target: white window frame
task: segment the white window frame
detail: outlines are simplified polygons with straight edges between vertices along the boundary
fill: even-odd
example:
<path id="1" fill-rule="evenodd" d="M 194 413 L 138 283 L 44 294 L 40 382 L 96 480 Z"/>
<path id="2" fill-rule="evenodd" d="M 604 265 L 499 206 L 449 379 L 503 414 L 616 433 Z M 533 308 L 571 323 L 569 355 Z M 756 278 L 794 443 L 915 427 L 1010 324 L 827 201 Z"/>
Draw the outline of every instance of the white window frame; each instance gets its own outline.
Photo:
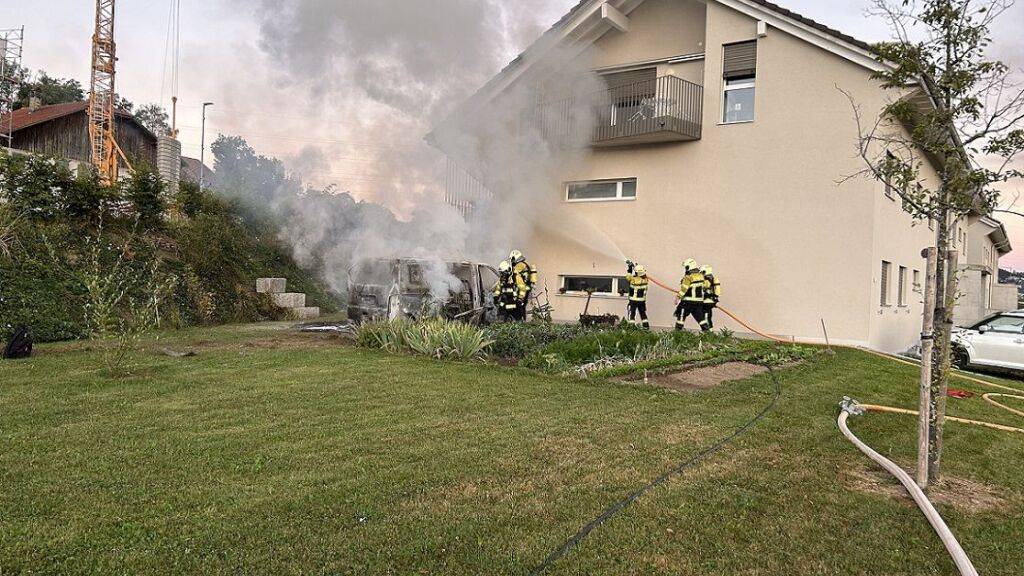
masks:
<path id="1" fill-rule="evenodd" d="M 619 283 L 624 281 L 624 277 L 613 275 L 573 274 L 559 274 L 559 294 L 565 296 L 586 297 L 587 293 L 583 291 L 566 291 L 566 279 L 571 278 L 612 279 L 612 292 L 594 292 L 593 297 L 610 298 L 623 298 L 627 297 L 619 293 L 621 289 L 626 288 L 622 293 L 628 293 L 628 286 L 623 286 Z"/>
<path id="2" fill-rule="evenodd" d="M 728 79 L 722 78 L 722 86 L 721 107 L 722 113 L 719 124 L 724 125 L 745 124 L 755 122 L 757 112 L 756 103 L 757 91 L 756 82 L 757 76 L 756 75 L 742 82 L 730 85 Z M 738 120 L 730 121 L 726 120 L 728 112 L 726 105 L 726 97 L 729 91 L 753 88 L 754 92 L 755 100 L 754 117 L 749 120 Z"/>
<path id="3" fill-rule="evenodd" d="M 564 188 L 564 197 L 566 202 L 571 203 L 604 202 L 612 202 L 635 201 L 639 194 L 639 179 L 634 177 L 628 178 L 587 180 L 573 181 L 566 182 Z M 570 186 L 585 184 L 601 184 L 604 183 L 616 183 L 616 197 L 600 198 L 570 199 Z M 623 197 L 623 184 L 627 182 L 632 182 L 636 184 L 636 195 L 629 197 Z"/>

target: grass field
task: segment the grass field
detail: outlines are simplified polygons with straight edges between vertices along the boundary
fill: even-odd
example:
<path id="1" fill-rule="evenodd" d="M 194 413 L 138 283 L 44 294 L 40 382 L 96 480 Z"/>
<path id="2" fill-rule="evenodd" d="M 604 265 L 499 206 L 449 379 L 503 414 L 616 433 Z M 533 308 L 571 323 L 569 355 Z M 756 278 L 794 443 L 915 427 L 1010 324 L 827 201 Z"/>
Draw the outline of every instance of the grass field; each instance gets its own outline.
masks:
<path id="1" fill-rule="evenodd" d="M 477 364 L 455 364 L 352 348 L 322 338 L 292 334 L 276 324 L 186 331 L 146 345 L 132 378 L 105 378 L 87 344 L 44 346 L 32 361 L 0 362 L 0 574 L 526 574 L 556 547 L 611 503 L 742 424 L 772 399 L 772 382 L 766 374 L 701 392 L 671 393 L 646 386 L 542 376 L 525 370 Z M 777 372 L 783 395 L 773 413 L 733 445 L 646 495 L 605 524 L 550 569 L 549 574 L 952 574 L 954 570 L 937 538 L 899 487 L 843 439 L 835 425 L 836 406 L 845 394 L 866 402 L 912 408 L 917 404 L 914 369 L 846 349 Z M 939 508 L 983 575 L 1024 574 L 1024 436 L 949 423 L 945 456 L 946 484 L 938 493 Z M 908 467 L 914 462 L 914 418 L 873 414 L 854 420 L 851 427 L 868 443 Z M 976 399 L 950 400 L 951 414 L 1020 426 L 1023 422 Z M 172 358 L 152 352 L 164 346 L 199 349 L 194 358 Z"/>

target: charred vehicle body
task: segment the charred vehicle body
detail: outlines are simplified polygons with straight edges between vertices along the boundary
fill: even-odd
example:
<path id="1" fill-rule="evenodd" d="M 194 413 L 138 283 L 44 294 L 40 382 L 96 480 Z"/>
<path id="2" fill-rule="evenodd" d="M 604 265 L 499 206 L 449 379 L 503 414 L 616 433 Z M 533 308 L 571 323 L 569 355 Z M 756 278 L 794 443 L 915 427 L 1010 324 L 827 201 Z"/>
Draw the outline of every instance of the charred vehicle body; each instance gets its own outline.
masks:
<path id="1" fill-rule="evenodd" d="M 348 316 L 354 322 L 382 318 L 418 318 L 437 315 L 446 318 L 481 324 L 495 321 L 492 290 L 498 279 L 497 271 L 489 265 L 467 262 L 438 262 L 401 258 L 366 260 L 352 267 L 348 275 Z M 444 278 L 438 283 L 438 277 Z"/>

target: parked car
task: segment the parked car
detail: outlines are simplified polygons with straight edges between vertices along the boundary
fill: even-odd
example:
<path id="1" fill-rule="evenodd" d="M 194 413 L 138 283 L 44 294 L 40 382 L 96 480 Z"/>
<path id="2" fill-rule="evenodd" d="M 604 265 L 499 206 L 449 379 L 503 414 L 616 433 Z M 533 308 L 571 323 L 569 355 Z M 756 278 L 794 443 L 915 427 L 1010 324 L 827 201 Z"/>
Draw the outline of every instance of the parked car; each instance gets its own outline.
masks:
<path id="1" fill-rule="evenodd" d="M 985 368 L 1024 374 L 1024 310 L 995 314 L 984 319 L 971 326 L 955 329 L 953 336 L 953 361 L 958 368 Z"/>
<path id="2" fill-rule="evenodd" d="M 416 318 L 427 314 L 479 324 L 484 324 L 495 320 L 492 289 L 498 279 L 498 273 L 494 268 L 485 264 L 466 262 L 431 262 L 407 258 L 374 259 L 361 262 L 349 270 L 348 291 L 348 316 L 355 322 L 377 318 Z M 461 283 L 461 289 L 454 293 L 442 295 L 432 294 L 427 276 L 439 267 Z"/>

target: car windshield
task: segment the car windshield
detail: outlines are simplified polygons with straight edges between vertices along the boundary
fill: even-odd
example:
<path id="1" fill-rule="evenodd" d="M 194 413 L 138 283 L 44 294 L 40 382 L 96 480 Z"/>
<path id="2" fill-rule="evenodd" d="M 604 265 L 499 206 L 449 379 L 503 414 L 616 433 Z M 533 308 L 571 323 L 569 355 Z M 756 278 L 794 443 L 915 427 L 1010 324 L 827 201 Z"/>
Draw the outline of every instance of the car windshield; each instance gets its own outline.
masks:
<path id="1" fill-rule="evenodd" d="M 1024 317 L 1003 315 L 995 315 L 981 321 L 973 326 L 972 329 L 977 330 L 984 326 L 994 332 L 1014 333 L 1017 334 L 1024 333 Z"/>

